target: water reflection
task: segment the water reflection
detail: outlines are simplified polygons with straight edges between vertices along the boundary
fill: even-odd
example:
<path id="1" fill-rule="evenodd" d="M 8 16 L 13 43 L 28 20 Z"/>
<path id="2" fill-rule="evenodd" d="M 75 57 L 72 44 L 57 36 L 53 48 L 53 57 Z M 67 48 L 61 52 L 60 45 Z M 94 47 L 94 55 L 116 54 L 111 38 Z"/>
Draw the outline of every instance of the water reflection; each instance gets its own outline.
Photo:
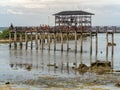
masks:
<path id="1" fill-rule="evenodd" d="M 56 70 L 58 67 L 56 63 L 56 58 L 57 60 L 56 55 L 56 51 L 54 51 L 54 66 L 55 64 L 54 69 L 55 74 L 56 72 Z"/>
<path id="2" fill-rule="evenodd" d="M 114 54 L 114 45 L 112 48 L 112 56 L 107 56 L 107 54 L 106 53 L 106 58 L 103 57 L 97 52 L 100 51 L 106 52 L 106 49 L 104 48 L 108 48 L 109 51 L 109 49 L 110 48 L 106 47 L 106 41 L 104 36 L 103 38 L 103 40 L 99 42 L 103 44 L 99 44 L 99 47 L 98 47 L 98 42 L 96 42 L 96 38 L 91 38 L 93 39 L 92 42 L 93 47 L 97 47 L 96 48 L 92 48 L 93 52 L 91 54 L 90 51 L 91 49 L 87 46 L 89 45 L 90 47 L 90 39 L 88 38 L 84 41 L 83 39 L 83 48 L 84 48 L 83 52 L 79 52 L 81 51 L 75 53 L 73 50 L 74 48 L 74 44 L 71 40 L 70 43 L 69 48 L 72 48 L 69 51 L 65 50 L 64 49 L 61 53 L 60 47 L 56 47 L 58 48 L 57 51 L 54 51 L 54 43 L 50 43 L 53 44 L 50 46 L 53 46 L 50 51 L 46 49 L 44 50 L 39 49 L 37 50 L 33 49 L 33 50 L 30 49 L 26 50 L 22 49 L 22 50 L 18 48 L 19 49 L 13 50 L 15 49 L 11 49 L 9 50 L 10 60 L 10 67 L 14 69 L 25 69 L 31 71 L 35 70 L 39 72 L 43 72 L 47 74 L 64 74 L 71 75 L 71 74 L 75 75 L 79 75 L 78 71 L 72 68 L 78 68 L 80 65 L 84 64 L 88 66 L 90 66 L 92 62 L 99 59 L 102 60 L 107 60 L 107 57 L 111 58 L 112 64 L 113 66 Z M 44 44 L 44 48 L 48 48 L 48 45 Z M 77 44 L 80 46 L 80 44 L 82 43 L 81 42 Z M 79 50 L 80 50 L 80 48 L 79 46 Z M 103 35 L 105 36 L 107 35 Z M 99 37 L 101 37 L 100 35 Z M 99 50 L 96 50 L 97 49 Z M 80 73 L 81 75 L 81 72 Z"/>
<path id="3" fill-rule="evenodd" d="M 61 73 L 64 73 L 62 72 L 63 70 L 63 64 L 64 66 L 63 61 L 64 63 L 63 58 L 63 52 L 61 52 Z"/>
<path id="4" fill-rule="evenodd" d="M 66 58 L 66 62 L 67 72 L 69 75 L 69 53 L 67 51 Z"/>

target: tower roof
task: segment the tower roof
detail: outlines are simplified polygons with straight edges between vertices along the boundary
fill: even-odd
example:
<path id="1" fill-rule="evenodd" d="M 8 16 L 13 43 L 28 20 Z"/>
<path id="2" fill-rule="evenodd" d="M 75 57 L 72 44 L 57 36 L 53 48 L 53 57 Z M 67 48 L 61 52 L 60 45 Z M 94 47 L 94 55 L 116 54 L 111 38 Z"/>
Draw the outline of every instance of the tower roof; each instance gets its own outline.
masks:
<path id="1" fill-rule="evenodd" d="M 56 16 L 57 15 L 93 15 L 95 14 L 84 11 L 64 11 L 54 14 L 52 14 Z"/>

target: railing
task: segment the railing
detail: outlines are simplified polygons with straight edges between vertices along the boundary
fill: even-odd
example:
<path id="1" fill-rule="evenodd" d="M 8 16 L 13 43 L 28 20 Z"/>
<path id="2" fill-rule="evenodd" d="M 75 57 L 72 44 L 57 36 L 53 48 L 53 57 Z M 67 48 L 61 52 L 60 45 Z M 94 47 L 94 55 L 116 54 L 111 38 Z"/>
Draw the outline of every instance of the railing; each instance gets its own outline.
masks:
<path id="1" fill-rule="evenodd" d="M 79 26 L 75 27 L 77 26 L 70 26 L 72 27 L 66 26 L 57 26 L 53 27 L 47 26 L 40 26 L 38 27 L 16 27 L 10 28 L 10 32 L 48 32 L 52 33 L 59 32 L 57 33 L 62 32 L 76 32 L 74 31 L 88 33 L 88 32 L 101 33 L 112 32 L 116 33 L 120 33 L 120 27 L 114 26 L 93 26 L 95 27 L 87 26 L 81 26 L 83 27 Z"/>

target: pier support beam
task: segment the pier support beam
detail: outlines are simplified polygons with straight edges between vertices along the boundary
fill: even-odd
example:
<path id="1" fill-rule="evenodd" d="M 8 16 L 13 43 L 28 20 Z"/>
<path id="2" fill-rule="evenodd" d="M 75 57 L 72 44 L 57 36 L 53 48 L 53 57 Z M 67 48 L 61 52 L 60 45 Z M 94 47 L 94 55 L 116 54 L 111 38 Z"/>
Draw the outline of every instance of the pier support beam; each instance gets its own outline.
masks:
<path id="1" fill-rule="evenodd" d="M 77 32 L 75 30 L 75 54 L 77 51 Z"/>
<path id="2" fill-rule="evenodd" d="M 90 66 L 92 63 L 92 32 L 90 32 Z"/>
<path id="3" fill-rule="evenodd" d="M 26 47 L 25 47 L 27 51 L 28 47 L 28 39 L 27 32 L 25 32 L 25 37 Z"/>
<path id="4" fill-rule="evenodd" d="M 31 40 L 31 51 L 33 48 L 33 35 L 31 31 L 31 38 L 30 36 Z"/>
<path id="5" fill-rule="evenodd" d="M 61 51 L 63 51 L 63 33 L 61 33 Z"/>
<path id="6" fill-rule="evenodd" d="M 80 43 L 80 53 L 84 52 L 83 51 L 83 34 L 81 32 Z"/>
<path id="7" fill-rule="evenodd" d="M 114 53 L 114 31 L 112 34 L 112 56 Z"/>
<path id="8" fill-rule="evenodd" d="M 67 51 L 69 51 L 69 33 L 67 31 Z"/>
<path id="9" fill-rule="evenodd" d="M 92 55 L 92 32 L 90 32 L 90 55 Z"/>
<path id="10" fill-rule="evenodd" d="M 48 50 L 50 50 L 50 33 L 48 33 Z"/>
<path id="11" fill-rule="evenodd" d="M 17 46 L 17 34 L 15 30 L 14 35 L 14 47 L 16 50 Z"/>
<path id="12" fill-rule="evenodd" d="M 95 54 L 96 58 L 95 60 L 97 61 L 98 51 L 98 32 L 96 32 L 96 56 Z"/>
<path id="13" fill-rule="evenodd" d="M 41 34 L 40 32 L 39 37 L 39 42 L 41 46 L 41 39 L 42 41 Z"/>
<path id="14" fill-rule="evenodd" d="M 54 34 L 54 51 L 56 51 L 56 31 Z"/>
<path id="15" fill-rule="evenodd" d="M 111 64 L 112 68 L 112 72 L 114 69 L 114 60 L 113 62 L 114 54 L 114 31 L 112 34 L 112 53 L 111 51 L 112 58 L 112 62 Z"/>
<path id="16" fill-rule="evenodd" d="M 11 40 L 12 42 L 11 38 L 11 34 L 12 34 L 9 30 L 9 48 L 11 48 Z"/>
<path id="17" fill-rule="evenodd" d="M 36 32 L 36 50 L 38 50 L 38 32 Z"/>
<path id="18" fill-rule="evenodd" d="M 108 63 L 108 32 L 106 32 L 106 60 Z"/>
<path id="19" fill-rule="evenodd" d="M 43 32 L 41 38 L 42 36 L 42 51 L 44 48 L 44 34 Z"/>
<path id="20" fill-rule="evenodd" d="M 20 33 L 20 48 L 22 49 L 23 44 L 21 43 L 23 42 L 22 39 L 22 33 Z"/>

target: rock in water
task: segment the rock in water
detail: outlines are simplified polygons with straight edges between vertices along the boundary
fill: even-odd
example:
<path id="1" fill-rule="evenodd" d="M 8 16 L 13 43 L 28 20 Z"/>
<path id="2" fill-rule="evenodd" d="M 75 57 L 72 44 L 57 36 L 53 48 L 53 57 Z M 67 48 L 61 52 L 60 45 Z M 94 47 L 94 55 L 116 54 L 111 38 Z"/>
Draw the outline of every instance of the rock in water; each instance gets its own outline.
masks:
<path id="1" fill-rule="evenodd" d="M 7 85 L 11 83 L 9 82 L 4 83 Z"/>
<path id="2" fill-rule="evenodd" d="M 79 64 L 79 67 L 76 69 L 80 71 L 78 72 L 83 72 L 83 73 L 87 72 L 89 68 L 88 67 L 87 65 L 83 64 Z"/>
<path id="3" fill-rule="evenodd" d="M 116 87 L 120 87 L 120 83 L 116 83 L 115 85 Z"/>
<path id="4" fill-rule="evenodd" d="M 27 65 L 26 63 L 25 68 L 30 71 L 32 69 L 32 65 L 28 64 Z"/>
<path id="5" fill-rule="evenodd" d="M 92 71 L 98 73 L 98 74 L 102 74 L 106 72 L 110 72 L 112 68 L 111 66 L 111 62 L 107 61 L 109 62 L 103 61 L 95 61 L 97 62 L 93 62 L 90 67 Z"/>

